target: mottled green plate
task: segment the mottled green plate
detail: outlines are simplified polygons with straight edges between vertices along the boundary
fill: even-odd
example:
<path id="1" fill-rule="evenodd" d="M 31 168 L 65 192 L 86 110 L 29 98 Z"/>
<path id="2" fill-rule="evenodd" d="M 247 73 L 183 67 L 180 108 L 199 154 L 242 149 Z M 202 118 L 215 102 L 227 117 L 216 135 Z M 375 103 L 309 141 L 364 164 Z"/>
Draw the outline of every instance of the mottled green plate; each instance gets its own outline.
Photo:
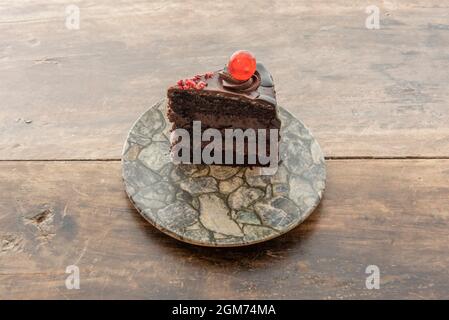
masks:
<path id="1" fill-rule="evenodd" d="M 269 240 L 289 231 L 297 226 L 307 218 L 318 204 L 325 188 L 325 164 L 322 152 L 317 142 L 306 127 L 297 119 L 283 108 L 279 107 L 279 115 L 282 122 L 280 150 L 281 163 L 275 175 L 262 175 L 259 168 L 247 168 L 224 166 L 190 165 L 175 165 L 170 161 L 169 150 L 169 125 L 165 115 L 166 99 L 152 107 L 141 116 L 131 129 L 124 147 L 122 161 L 126 192 L 134 205 L 144 218 L 161 231 L 179 240 L 198 245 L 219 247 L 242 246 Z"/>

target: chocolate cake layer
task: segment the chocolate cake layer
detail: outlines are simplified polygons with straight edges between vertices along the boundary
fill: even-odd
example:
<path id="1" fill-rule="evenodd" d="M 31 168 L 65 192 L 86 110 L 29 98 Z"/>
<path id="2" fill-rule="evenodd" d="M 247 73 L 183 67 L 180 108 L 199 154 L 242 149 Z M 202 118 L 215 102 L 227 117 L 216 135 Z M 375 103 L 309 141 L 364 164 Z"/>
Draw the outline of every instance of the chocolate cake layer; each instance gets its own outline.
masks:
<path id="1" fill-rule="evenodd" d="M 172 129 L 180 128 L 184 128 L 186 129 L 191 128 L 193 121 L 201 121 L 202 129 L 213 128 L 220 129 L 231 128 L 235 129 L 240 128 L 245 129 L 249 128 L 258 129 L 280 128 L 280 121 L 276 118 L 261 118 L 253 116 L 254 117 L 243 117 L 240 115 L 227 115 L 208 113 L 195 112 L 186 116 L 182 116 L 169 109 L 168 114 L 168 118 L 172 124 Z"/>
<path id="2" fill-rule="evenodd" d="M 195 112 L 222 114 L 225 115 L 239 115 L 263 117 L 267 117 L 272 118 L 276 116 L 276 110 L 274 105 L 263 103 L 258 103 L 256 100 L 250 99 L 243 95 L 241 96 L 228 96 L 223 94 L 223 92 L 211 90 L 194 90 L 173 89 L 169 91 L 168 97 L 170 100 L 170 106 L 173 111 L 183 116 L 187 116 Z"/>
<path id="3" fill-rule="evenodd" d="M 223 140 L 223 148 L 219 151 L 221 151 L 220 163 L 218 163 L 222 165 L 241 166 L 259 166 L 266 167 L 270 165 L 269 163 L 264 163 L 262 164 L 259 160 L 259 151 L 257 147 L 253 150 L 250 151 L 246 143 L 243 150 L 237 150 L 235 145 L 228 149 L 225 145 L 225 143 Z M 265 151 L 260 153 L 269 158 L 271 154 L 270 149 L 270 145 L 268 142 L 266 145 Z M 226 155 L 230 152 L 232 155 L 233 163 L 229 164 L 226 163 Z M 194 154 L 194 149 L 193 145 L 190 145 L 190 157 L 192 164 L 194 160 L 193 152 Z M 202 142 L 201 148 L 201 155 L 205 147 L 211 142 Z M 238 155 L 242 155 L 243 159 L 243 163 L 237 163 L 236 160 Z M 250 154 L 255 156 L 250 160 Z M 279 157 L 278 149 L 276 150 L 277 154 L 278 159 Z M 213 157 L 214 152 L 210 153 Z M 179 152 L 178 157 L 182 156 Z M 204 163 L 202 160 L 201 162 L 203 165 Z"/>

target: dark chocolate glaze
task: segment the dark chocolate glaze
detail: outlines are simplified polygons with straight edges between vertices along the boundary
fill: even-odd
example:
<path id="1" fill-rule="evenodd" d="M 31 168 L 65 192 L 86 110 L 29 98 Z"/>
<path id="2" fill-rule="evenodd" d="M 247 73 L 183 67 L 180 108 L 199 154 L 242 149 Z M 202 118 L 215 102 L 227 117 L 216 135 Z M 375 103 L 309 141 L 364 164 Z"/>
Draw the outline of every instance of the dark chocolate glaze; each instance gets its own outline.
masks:
<path id="1" fill-rule="evenodd" d="M 260 75 L 261 79 L 261 84 L 259 84 L 263 87 L 274 87 L 274 83 L 271 75 L 262 63 L 257 63 L 257 70 Z"/>
<path id="2" fill-rule="evenodd" d="M 222 84 L 225 89 L 230 90 L 236 92 L 250 92 L 256 90 L 260 85 L 261 81 L 260 76 L 257 69 L 251 78 L 245 81 L 236 80 L 229 74 L 224 70 L 219 72 L 220 77 L 222 81 Z"/>
<path id="3" fill-rule="evenodd" d="M 204 81 L 207 85 L 206 87 L 200 90 L 194 89 L 181 89 L 176 85 L 169 88 L 168 93 L 175 90 L 197 90 L 198 94 L 213 95 L 215 94 L 230 97 L 239 97 L 264 104 L 268 107 L 276 107 L 277 105 L 273 79 L 271 75 L 261 62 L 256 64 L 256 71 L 252 78 L 246 81 L 240 81 L 233 79 L 228 73 L 226 67 L 213 73 L 211 77 L 202 76 L 200 81 Z"/>

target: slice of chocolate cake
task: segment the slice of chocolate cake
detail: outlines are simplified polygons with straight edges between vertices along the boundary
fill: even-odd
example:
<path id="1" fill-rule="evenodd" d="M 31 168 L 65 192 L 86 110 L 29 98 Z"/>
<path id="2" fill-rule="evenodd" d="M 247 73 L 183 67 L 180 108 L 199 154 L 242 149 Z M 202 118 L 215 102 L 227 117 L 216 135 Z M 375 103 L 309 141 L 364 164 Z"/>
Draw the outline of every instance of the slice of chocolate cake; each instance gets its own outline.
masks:
<path id="1" fill-rule="evenodd" d="M 247 63 L 246 59 L 251 59 L 252 55 L 244 50 L 233 55 L 228 66 L 221 70 L 196 76 L 192 78 L 178 81 L 177 85 L 168 88 L 168 107 L 167 114 L 172 126 L 172 150 L 178 158 L 183 158 L 180 162 L 201 163 L 211 164 L 211 160 L 203 156 L 208 154 L 214 159 L 212 164 L 271 166 L 278 164 L 278 148 L 280 121 L 277 115 L 277 107 L 273 80 L 270 74 L 262 64 L 254 62 L 253 70 L 251 70 L 252 60 Z M 188 134 L 190 150 L 188 149 L 190 161 L 186 161 L 186 150 L 175 146 L 186 146 L 186 134 Z M 236 55 L 240 60 L 236 61 Z M 184 157 L 180 156 L 184 151 Z M 239 141 L 244 143 L 239 145 Z"/>

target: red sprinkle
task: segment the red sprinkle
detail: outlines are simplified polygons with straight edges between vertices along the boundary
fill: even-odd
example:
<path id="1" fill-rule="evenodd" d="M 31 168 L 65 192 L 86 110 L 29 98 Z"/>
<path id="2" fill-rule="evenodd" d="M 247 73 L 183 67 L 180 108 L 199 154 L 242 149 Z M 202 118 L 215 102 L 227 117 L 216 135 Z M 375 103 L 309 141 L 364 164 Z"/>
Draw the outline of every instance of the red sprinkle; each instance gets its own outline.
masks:
<path id="1" fill-rule="evenodd" d="M 196 75 L 192 78 L 188 79 L 182 79 L 177 82 L 177 84 L 179 88 L 184 90 L 191 89 L 196 89 L 200 90 L 207 86 L 207 83 L 201 80 L 204 76 L 204 79 L 209 79 L 213 77 L 213 72 L 209 72 L 203 75 Z"/>
<path id="2" fill-rule="evenodd" d="M 196 84 L 194 80 L 192 79 L 188 79 L 185 81 L 185 85 L 189 87 L 194 87 Z"/>
<path id="3" fill-rule="evenodd" d="M 200 90 L 207 86 L 207 83 L 206 83 L 202 81 L 201 81 L 196 85 L 196 89 L 199 89 Z"/>

